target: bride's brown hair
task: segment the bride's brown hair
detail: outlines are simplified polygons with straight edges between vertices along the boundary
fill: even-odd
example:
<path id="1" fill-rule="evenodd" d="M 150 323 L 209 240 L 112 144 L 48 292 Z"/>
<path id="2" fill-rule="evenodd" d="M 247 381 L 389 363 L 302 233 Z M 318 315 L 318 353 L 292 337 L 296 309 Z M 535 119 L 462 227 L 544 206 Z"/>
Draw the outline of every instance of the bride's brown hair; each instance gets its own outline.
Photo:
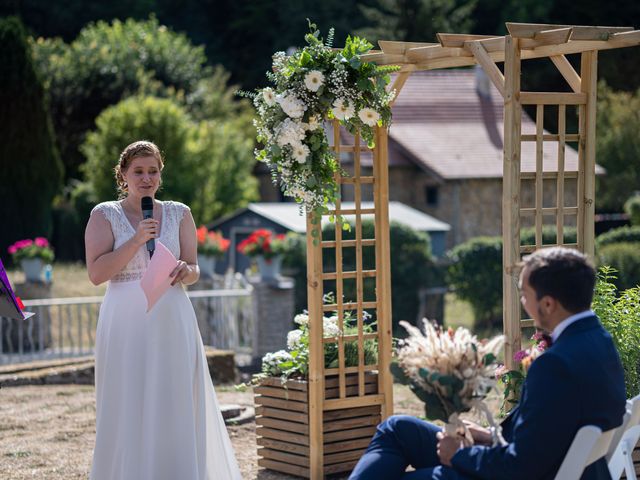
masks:
<path id="1" fill-rule="evenodd" d="M 162 155 L 157 145 L 152 142 L 144 140 L 140 140 L 130 144 L 124 149 L 120 155 L 118 163 L 114 169 L 117 187 L 120 198 L 126 197 L 128 193 L 128 185 L 124 178 L 123 173 L 129 166 L 133 159 L 143 157 L 153 157 L 157 159 L 159 171 L 162 171 L 164 164 Z"/>

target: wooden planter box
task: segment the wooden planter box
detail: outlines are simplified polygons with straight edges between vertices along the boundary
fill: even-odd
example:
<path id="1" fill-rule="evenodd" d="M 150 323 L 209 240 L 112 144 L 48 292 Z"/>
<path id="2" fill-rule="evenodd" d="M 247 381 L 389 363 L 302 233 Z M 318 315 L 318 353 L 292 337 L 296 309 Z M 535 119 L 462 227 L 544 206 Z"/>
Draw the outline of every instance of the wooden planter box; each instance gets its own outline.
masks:
<path id="1" fill-rule="evenodd" d="M 258 465 L 273 470 L 310 479 L 309 462 L 309 449 L 308 382 L 303 380 L 290 380 L 283 384 L 279 378 L 272 377 L 263 380 L 260 386 L 255 387 L 256 421 L 256 431 L 259 457 Z M 324 453 L 324 475 L 332 475 L 351 471 L 364 452 L 374 434 L 381 419 L 381 405 L 370 406 L 324 411 L 324 427 L 323 431 Z M 339 398 L 338 376 L 328 376 L 325 380 L 325 399 Z M 367 372 L 365 376 L 365 393 L 374 395 L 378 390 L 378 375 L 374 372 Z M 348 374 L 346 378 L 346 395 L 351 398 L 358 395 L 358 374 Z"/>

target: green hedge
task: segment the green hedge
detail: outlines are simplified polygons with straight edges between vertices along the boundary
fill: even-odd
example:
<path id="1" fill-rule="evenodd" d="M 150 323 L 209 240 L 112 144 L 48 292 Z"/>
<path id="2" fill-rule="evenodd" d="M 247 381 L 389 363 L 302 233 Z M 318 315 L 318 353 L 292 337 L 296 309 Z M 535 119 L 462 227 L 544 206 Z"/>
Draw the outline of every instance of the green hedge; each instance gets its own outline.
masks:
<path id="1" fill-rule="evenodd" d="M 598 265 L 609 266 L 617 271 L 617 278 L 613 279 L 612 281 L 620 291 L 640 285 L 640 243 L 623 242 L 605 245 L 598 250 L 597 257 Z"/>
<path id="2" fill-rule="evenodd" d="M 596 237 L 596 247 L 599 248 L 616 243 L 640 242 L 640 226 L 623 226 L 608 231 Z"/>
<path id="3" fill-rule="evenodd" d="M 625 212 L 629 217 L 631 225 L 640 228 L 640 194 L 636 194 L 632 196 L 625 202 L 624 207 Z"/>

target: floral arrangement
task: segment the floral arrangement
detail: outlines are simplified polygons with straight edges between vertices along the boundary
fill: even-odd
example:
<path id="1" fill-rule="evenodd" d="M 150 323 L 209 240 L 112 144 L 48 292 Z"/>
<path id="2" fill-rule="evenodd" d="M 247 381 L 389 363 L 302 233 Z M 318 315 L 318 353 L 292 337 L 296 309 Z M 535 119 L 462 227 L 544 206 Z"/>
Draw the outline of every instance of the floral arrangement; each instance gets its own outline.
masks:
<path id="1" fill-rule="evenodd" d="M 24 239 L 16 242 L 8 248 L 8 253 L 12 255 L 12 260 L 17 264 L 26 259 L 40 258 L 45 262 L 49 263 L 53 261 L 55 257 L 53 249 L 46 238 L 42 237 L 37 237 L 34 239 Z"/>
<path id="2" fill-rule="evenodd" d="M 222 234 L 211 231 L 208 231 L 206 226 L 202 225 L 197 230 L 197 249 L 200 254 L 213 256 L 216 257 L 221 257 L 228 249 L 230 244 L 230 240 L 224 238 Z"/>
<path id="3" fill-rule="evenodd" d="M 527 373 L 533 361 L 548 349 L 551 344 L 550 338 L 546 335 L 540 332 L 536 332 L 530 339 L 534 342 L 530 348 L 521 350 L 514 354 L 514 361 L 518 366 L 518 370 L 508 370 L 504 365 L 500 365 L 496 371 L 496 378 L 504 385 L 504 399 L 501 408 L 501 414 L 506 414 L 518 403 L 522 386 Z"/>
<path id="4" fill-rule="evenodd" d="M 271 231 L 266 229 L 258 229 L 251 233 L 251 235 L 238 244 L 237 249 L 239 252 L 250 257 L 263 256 L 267 261 L 279 255 L 285 253 L 288 249 L 287 237 L 283 234 L 275 234 Z"/>
<path id="5" fill-rule="evenodd" d="M 254 380 L 258 381 L 265 376 L 279 376 L 284 380 L 294 377 L 306 378 L 308 373 L 309 345 L 309 318 L 306 312 L 295 316 L 294 321 L 298 327 L 292 330 L 287 333 L 287 349 L 272 353 L 267 353 L 262 360 L 262 372 Z M 343 320 L 343 331 L 339 328 L 337 314 L 330 317 L 323 317 L 323 338 L 336 338 L 342 335 L 357 334 L 357 323 L 354 315 L 350 312 L 345 312 Z M 324 354 L 325 368 L 338 368 L 338 344 L 330 342 L 324 344 Z M 358 366 L 358 350 L 356 342 L 344 342 L 344 349 L 345 367 Z M 364 364 L 374 364 L 377 360 L 377 343 L 373 340 L 364 340 Z M 365 334 L 375 332 L 375 323 L 371 322 L 369 313 L 363 312 L 363 330 Z M 332 295 L 328 294 L 325 298 L 326 303 L 331 302 Z"/>
<path id="6" fill-rule="evenodd" d="M 425 411 L 428 418 L 445 422 L 445 428 L 450 435 L 463 430 L 468 439 L 472 440 L 466 428 L 459 418 L 459 414 L 475 408 L 485 413 L 494 433 L 494 442 L 501 441 L 499 430 L 483 400 L 496 385 L 495 371 L 497 367 L 497 356 L 504 343 L 504 336 L 498 336 L 490 340 L 479 340 L 463 327 L 445 330 L 424 319 L 424 333 L 418 328 L 404 321 L 399 323 L 408 331 L 408 337 L 400 341 L 397 350 L 397 357 L 391 366 L 392 373 L 401 382 L 410 385 L 411 389 L 425 404 Z"/>
<path id="7" fill-rule="evenodd" d="M 359 132 L 370 148 L 374 146 L 375 127 L 389 126 L 391 119 L 390 103 L 396 91 L 387 91 L 391 73 L 401 67 L 391 66 L 379 67 L 360 58 L 373 47 L 366 39 L 348 36 L 344 49 L 331 49 L 334 32 L 330 29 L 326 43 L 321 38 L 316 26 L 309 21 L 310 33 L 304 36 L 308 45 L 289 56 L 282 52 L 274 54 L 272 71 L 266 74 L 273 85 L 251 94 L 259 117 L 254 122 L 257 129 L 257 140 L 262 146 L 255 151 L 257 160 L 267 163 L 274 173 L 274 183 L 280 178 L 281 189 L 316 215 L 316 219 L 339 198 L 339 189 L 334 175 L 339 171 L 339 164 L 331 150 L 323 126 L 324 119 L 336 119 L 352 133 Z"/>

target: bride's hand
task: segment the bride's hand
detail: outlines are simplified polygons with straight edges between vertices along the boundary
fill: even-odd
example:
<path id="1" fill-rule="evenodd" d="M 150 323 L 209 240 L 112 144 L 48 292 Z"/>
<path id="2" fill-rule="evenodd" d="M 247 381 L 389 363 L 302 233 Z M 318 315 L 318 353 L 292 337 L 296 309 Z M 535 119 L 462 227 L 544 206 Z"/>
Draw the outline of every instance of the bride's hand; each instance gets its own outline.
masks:
<path id="1" fill-rule="evenodd" d="M 171 277 L 175 277 L 171 284 L 172 286 L 181 281 L 188 275 L 189 275 L 190 271 L 189 267 L 187 263 L 181 260 L 179 260 L 177 265 L 170 275 Z"/>
<path id="2" fill-rule="evenodd" d="M 136 232 L 133 238 L 136 245 L 141 246 L 145 244 L 149 240 L 154 239 L 158 237 L 158 232 L 159 222 L 154 219 L 151 218 L 140 221 L 137 227 Z"/>

